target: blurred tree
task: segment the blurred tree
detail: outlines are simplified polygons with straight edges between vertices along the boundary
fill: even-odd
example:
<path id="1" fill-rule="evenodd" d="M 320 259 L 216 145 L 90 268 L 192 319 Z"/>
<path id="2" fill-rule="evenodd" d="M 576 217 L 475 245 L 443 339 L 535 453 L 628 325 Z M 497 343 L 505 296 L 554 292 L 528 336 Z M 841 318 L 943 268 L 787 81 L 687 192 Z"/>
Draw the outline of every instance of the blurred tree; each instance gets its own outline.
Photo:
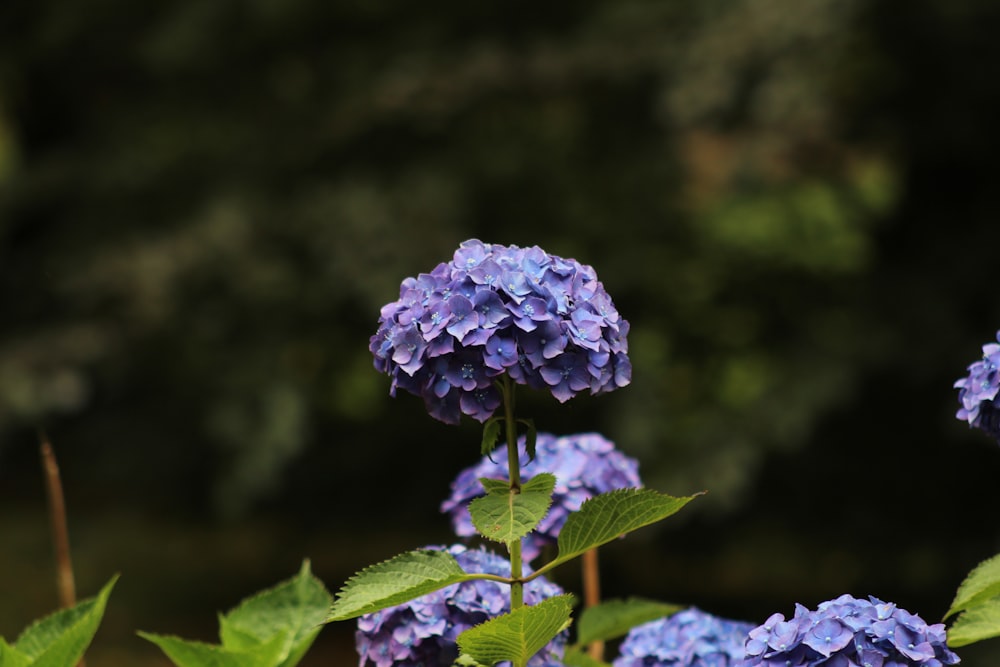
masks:
<path id="1" fill-rule="evenodd" d="M 151 12 L 108 2 L 85 10 L 65 1 L 7 10 L 3 88 L 24 159 L 9 178 L 3 199 L 5 298 L 12 323 L 0 349 L 1 429 L 67 414 L 130 413 L 156 430 L 177 471 L 208 465 L 216 510 L 236 515 L 265 490 L 280 485 L 283 470 L 319 432 L 369 429 L 387 407 L 363 349 L 380 305 L 393 298 L 400 279 L 430 268 L 467 237 L 541 246 L 595 265 L 634 327 L 635 387 L 598 410 L 588 427 L 608 430 L 647 461 L 650 483 L 685 491 L 710 485 L 719 501 L 732 503 L 768 447 L 802 444 L 816 416 L 848 393 L 873 340 L 848 300 L 874 259 L 873 226 L 897 199 L 896 168 L 883 141 L 846 135 L 860 71 L 873 56 L 858 33 L 857 2 L 742 1 L 683 6 L 641 2 L 577 4 L 571 11 L 450 4 L 445 14 L 424 15 L 401 3 L 326 6 L 308 2 L 178 2 Z"/>

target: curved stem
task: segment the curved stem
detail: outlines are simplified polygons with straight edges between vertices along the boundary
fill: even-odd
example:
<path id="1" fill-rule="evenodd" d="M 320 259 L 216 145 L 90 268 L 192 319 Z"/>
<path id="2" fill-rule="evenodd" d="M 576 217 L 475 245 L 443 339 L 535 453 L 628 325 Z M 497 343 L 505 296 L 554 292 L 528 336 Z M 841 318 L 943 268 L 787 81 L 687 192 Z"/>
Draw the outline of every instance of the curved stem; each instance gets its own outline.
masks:
<path id="1" fill-rule="evenodd" d="M 40 435 L 40 451 L 45 478 L 56 558 L 58 584 L 60 599 L 63 608 L 73 607 L 76 603 L 75 583 L 70 552 L 64 495 L 57 461 L 51 443 L 43 431 Z M 86 667 L 85 661 L 82 657 L 75 667 Z"/>
<path id="2" fill-rule="evenodd" d="M 58 465 L 51 444 L 43 432 L 40 436 L 40 451 L 43 467 L 49 504 L 49 510 L 56 561 L 58 590 L 62 608 L 69 608 L 76 604 L 75 584 L 69 545 L 65 503 Z"/>

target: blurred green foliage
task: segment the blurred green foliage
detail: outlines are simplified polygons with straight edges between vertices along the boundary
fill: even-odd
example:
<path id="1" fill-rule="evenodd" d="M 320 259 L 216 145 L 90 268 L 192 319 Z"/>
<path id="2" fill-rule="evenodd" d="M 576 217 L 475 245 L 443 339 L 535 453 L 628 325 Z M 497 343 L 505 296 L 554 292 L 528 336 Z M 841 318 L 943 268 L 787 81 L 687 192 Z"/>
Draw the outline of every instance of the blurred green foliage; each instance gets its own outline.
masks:
<path id="1" fill-rule="evenodd" d="M 165 440 L 215 451 L 212 493 L 216 510 L 235 516 L 282 481 L 282 471 L 320 430 L 385 418 L 384 385 L 371 370 L 364 347 L 380 306 L 395 297 L 400 279 L 434 267 L 466 237 L 541 246 L 594 264 L 635 329 L 636 385 L 591 423 L 621 435 L 624 448 L 669 463 L 674 488 L 710 485 L 722 500 L 738 490 L 766 448 L 803 440 L 818 413 L 849 390 L 858 370 L 845 362 L 867 347 L 858 318 L 841 305 L 844 283 L 863 275 L 874 261 L 874 229 L 896 200 L 896 167 L 882 138 L 845 136 L 852 109 L 842 90 L 868 53 L 856 50 L 859 11 L 854 2 L 720 2 L 690 8 L 642 3 L 593 3 L 521 17 L 516 7 L 450 7 L 446 18 L 424 15 L 400 3 L 325 6 L 307 2 L 183 2 L 149 11 L 109 4 L 101 11 L 58 2 L 14 12 L 4 87 L 25 159 L 10 175 L 3 203 L 11 296 L 14 323 L 0 353 L 3 428 L 91 412 L 109 390 L 124 392 L 108 408 L 124 408 L 135 384 L 150 388 L 149 401 L 180 419 L 149 418 Z M 823 289 L 838 293 L 832 302 L 812 298 Z"/>
<path id="2" fill-rule="evenodd" d="M 709 488 L 703 511 L 729 517 L 748 500 L 773 510 L 835 482 L 850 499 L 832 513 L 838 525 L 860 525 L 865 484 L 879 479 L 884 498 L 948 478 L 947 470 L 989 469 L 952 456 L 965 432 L 952 419 L 952 383 L 998 326 L 996 249 L 997 45 L 988 27 L 999 11 L 985 1 L 716 0 L 694 3 L 589 0 L 564 6 L 512 3 L 317 2 L 313 0 L 182 0 L 168 4 L 51 1 L 7 3 L 0 12 L 0 485 L 21 489 L 34 429 L 45 425 L 95 507 L 138 502 L 151 510 L 234 518 L 273 508 L 322 521 L 351 523 L 337 508 L 358 487 L 371 490 L 368 512 L 383 517 L 393 483 L 443 498 L 450 475 L 479 454 L 474 426 L 440 427 L 408 395 L 392 401 L 366 350 L 381 305 L 396 298 L 399 281 L 444 261 L 464 238 L 542 247 L 593 265 L 632 328 L 633 386 L 609 396 L 560 405 L 537 395 L 523 401 L 542 431 L 601 430 L 640 461 L 647 485 L 678 495 Z M 402 513 L 431 524 L 434 504 Z M 970 546 L 956 572 L 986 556 Z M 944 496 L 976 483 L 939 487 Z M 455 470 L 431 469 L 447 456 Z"/>

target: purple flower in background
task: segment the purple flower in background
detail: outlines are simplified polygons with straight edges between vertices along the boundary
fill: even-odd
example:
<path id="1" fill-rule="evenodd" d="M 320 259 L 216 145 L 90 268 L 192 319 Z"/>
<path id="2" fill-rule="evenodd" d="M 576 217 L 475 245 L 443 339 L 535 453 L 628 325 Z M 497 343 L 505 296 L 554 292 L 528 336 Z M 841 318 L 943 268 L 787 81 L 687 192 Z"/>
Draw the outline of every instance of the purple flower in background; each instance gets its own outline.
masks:
<path id="1" fill-rule="evenodd" d="M 780 665 L 787 667 L 849 666 L 894 667 L 924 666 L 935 667 L 957 664 L 960 658 L 946 646 L 945 626 L 941 623 L 929 625 L 918 616 L 873 597 L 863 600 L 844 595 L 834 600 L 821 603 L 814 612 L 798 604 L 793 617 L 786 621 L 782 614 L 774 614 L 762 625 L 750 631 L 746 645 L 746 667 Z"/>
<path id="2" fill-rule="evenodd" d="M 749 631 L 754 627 L 752 623 L 722 619 L 693 607 L 664 618 L 632 628 L 619 648 L 620 656 L 613 661 L 614 667 L 734 667 L 743 664 L 745 642 Z"/>
<path id="3" fill-rule="evenodd" d="M 482 422 L 490 418 L 500 402 L 495 379 L 505 372 L 515 383 L 548 390 L 562 403 L 584 390 L 597 395 L 629 384 L 632 368 L 627 355 L 628 322 L 619 315 L 591 266 L 549 254 L 537 247 L 525 248 L 484 243 L 474 239 L 463 242 L 450 262 L 440 264 L 430 272 L 402 281 L 399 300 L 382 307 L 377 330 L 369 342 L 376 369 L 392 377 L 391 394 L 400 388 L 423 398 L 429 414 L 445 423 L 457 423 L 462 412 Z"/>
<path id="4" fill-rule="evenodd" d="M 400 605 L 362 616 L 357 620 L 356 647 L 359 657 L 359 667 L 450 667 L 458 656 L 457 637 L 466 630 L 509 610 L 509 587 L 498 582 L 479 580 L 452 585 Z M 504 558 L 484 549 L 470 550 L 460 544 L 446 549 L 467 572 L 510 576 L 510 563 Z M 566 637 L 561 634 L 527 662 L 530 667 L 556 667 L 562 665 L 562 656 Z M 524 585 L 524 602 L 531 605 L 561 594 L 564 590 L 540 576 Z M 428 547 L 439 551 L 444 547 Z"/>
<path id="5" fill-rule="evenodd" d="M 959 401 L 961 406 L 956 415 L 958 419 L 966 421 L 973 427 L 977 427 L 1000 441 L 1000 373 L 1000 344 L 994 343 L 989 343 L 983 346 L 983 358 L 968 367 L 969 375 L 957 381 L 954 386 L 959 389 Z M 1000 330 L 996 339 L 1000 343 Z"/>
<path id="6" fill-rule="evenodd" d="M 545 433 L 537 433 L 536 456 L 530 463 L 524 450 L 525 438 L 521 437 L 519 445 L 522 481 L 526 481 L 539 472 L 550 472 L 557 477 L 551 507 L 536 529 L 522 540 L 522 556 L 529 561 L 537 557 L 545 545 L 554 544 L 569 513 L 578 510 L 584 501 L 598 494 L 618 489 L 641 486 L 637 461 L 616 450 L 613 443 L 596 433 L 582 434 L 560 437 Z M 509 479 L 507 465 L 507 450 L 504 444 L 477 464 L 460 472 L 452 484 L 450 497 L 441 504 L 441 511 L 450 515 L 456 533 L 460 536 L 471 536 L 477 534 L 467 508 L 470 501 L 485 494 L 479 478 Z"/>

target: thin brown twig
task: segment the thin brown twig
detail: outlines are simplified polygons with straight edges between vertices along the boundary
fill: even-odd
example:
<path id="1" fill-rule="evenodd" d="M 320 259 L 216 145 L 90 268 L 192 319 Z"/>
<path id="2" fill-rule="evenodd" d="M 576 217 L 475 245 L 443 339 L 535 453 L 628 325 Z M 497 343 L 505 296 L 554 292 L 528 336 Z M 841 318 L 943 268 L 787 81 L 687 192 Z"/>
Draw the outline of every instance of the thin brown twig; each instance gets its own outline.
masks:
<path id="1" fill-rule="evenodd" d="M 63 490 L 58 466 L 53 449 L 46 435 L 43 431 L 40 435 L 40 450 L 49 504 L 49 510 L 56 563 L 57 586 L 61 607 L 70 608 L 76 604 L 75 582 L 69 545 L 68 528 Z M 82 658 L 76 667 L 86 667 Z"/>
<path id="2" fill-rule="evenodd" d="M 599 605 L 601 596 L 598 557 L 597 547 L 583 552 L 582 559 L 584 605 L 588 608 Z M 605 645 L 603 641 L 598 640 L 588 644 L 588 655 L 595 660 L 603 660 Z"/>

